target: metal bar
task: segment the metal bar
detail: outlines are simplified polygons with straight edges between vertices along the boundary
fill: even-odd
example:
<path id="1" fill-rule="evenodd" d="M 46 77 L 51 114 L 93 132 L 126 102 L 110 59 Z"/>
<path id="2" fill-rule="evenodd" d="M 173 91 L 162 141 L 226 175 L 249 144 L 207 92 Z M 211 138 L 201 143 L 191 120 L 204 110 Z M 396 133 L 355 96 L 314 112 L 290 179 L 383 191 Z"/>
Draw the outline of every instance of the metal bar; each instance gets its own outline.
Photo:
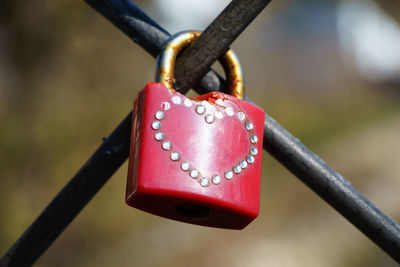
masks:
<path id="1" fill-rule="evenodd" d="M 131 119 L 131 112 L 103 143 L 71 180 L 58 194 L 40 215 L 0 260 L 0 266 L 30 266 L 39 258 L 90 200 L 128 157 L 130 139 Z M 129 0 L 86 0 L 90 4 L 151 54 L 155 57 L 163 44 L 170 35 Z M 209 91 L 213 88 L 219 88 L 223 79 L 211 71 L 203 79 L 201 83 L 208 86 L 199 90 L 204 92 Z M 229 14 L 237 11 L 236 6 L 240 5 L 240 1 L 234 1 L 228 5 L 234 7 L 223 10 L 222 14 L 226 19 L 225 23 L 232 22 L 231 17 L 236 14 Z M 249 25 L 250 19 L 243 22 L 238 21 L 234 23 Z M 252 13 L 254 18 L 261 10 L 257 10 Z M 175 78 L 184 80 L 187 76 L 183 75 Z M 201 78 L 199 74 L 194 76 L 195 80 Z M 270 2 L 263 0 L 256 0 L 253 2 Z M 224 23 L 224 19 L 212 23 Z M 225 43 L 225 50 L 229 47 L 230 43 Z M 181 63 L 177 62 L 176 69 L 180 68 Z M 239 33 L 232 32 L 236 37 Z M 218 30 L 218 24 L 213 30 Z M 236 29 L 243 30 L 243 26 Z"/>
<path id="2" fill-rule="evenodd" d="M 319 157 L 311 151 L 266 113 L 263 143 L 264 148 L 283 165 L 301 180 L 323 199 L 334 208 L 396 261 L 400 263 L 400 227 L 395 221 L 385 214 L 366 198 L 357 191 L 349 182 L 331 168 Z M 113 20 L 109 10 L 113 10 L 113 4 L 108 1 L 101 1 L 108 3 L 107 9 L 98 10 L 96 0 L 85 0 L 118 27 L 126 32 L 139 33 L 146 35 L 156 35 L 160 31 L 165 30 L 150 28 L 144 34 L 135 16 L 128 16 L 124 14 L 122 19 Z M 208 91 L 220 91 L 224 86 L 224 79 L 209 73 L 193 88 L 199 93 L 204 93 Z M 178 57 L 177 66 L 175 72 L 177 82 L 181 81 L 181 86 L 185 84 L 184 80 L 186 76 L 184 72 L 179 71 L 181 64 Z M 196 50 L 189 47 L 182 56 L 186 62 L 192 57 Z M 205 65 L 209 67 L 213 62 L 193 61 L 192 65 Z M 202 42 L 199 37 L 190 47 Z M 212 54 L 213 50 L 209 47 L 205 53 Z M 221 41 L 217 35 L 214 37 L 217 43 Z M 143 48 L 149 51 L 146 46 L 138 42 Z M 252 12 L 258 12 L 256 7 Z M 131 38 L 137 40 L 138 36 Z M 156 43 L 157 37 L 155 39 L 152 43 Z M 262 5 L 258 2 L 255 6 Z M 156 24 L 152 20 L 151 25 Z M 252 102 L 246 97 L 246 101 Z"/>
<path id="3" fill-rule="evenodd" d="M 264 134 L 264 148 L 322 198 L 339 212 L 394 259 L 400 263 L 400 227 L 390 218 L 353 188 L 350 183 L 324 163 L 319 157 L 308 149 L 274 120 L 266 114 Z M 0 261 L 0 266 L 28 265 L 36 260 L 48 247 L 117 169 L 128 156 L 130 124 L 130 114 L 105 141 L 89 160 L 12 247 Z M 145 49 L 154 56 L 167 36 L 166 32 L 129 1 L 96 0 L 85 0 Z M 222 87 L 219 78 L 212 74 L 203 78 L 196 89 L 201 93 Z"/>
<path id="4" fill-rule="evenodd" d="M 229 46 L 266 6 L 271 0 L 233 0 L 225 9 L 204 31 L 198 38 L 177 60 L 178 67 L 175 71 L 175 77 L 186 77 L 183 79 L 177 79 L 174 86 L 175 90 L 185 93 L 207 73 L 211 65 L 226 51 Z M 201 65 L 197 63 L 202 62 Z"/>
<path id="5" fill-rule="evenodd" d="M 354 188 L 351 183 L 331 168 L 317 155 L 311 151 L 287 131 L 272 118 L 266 114 L 264 133 L 264 142 L 263 147 L 275 158 L 323 199 L 346 218 L 350 222 L 396 261 L 400 264 L 400 226 L 392 219 L 384 213 Z"/>
<path id="6" fill-rule="evenodd" d="M 98 191 L 118 169 L 126 159 L 128 155 L 129 145 L 130 141 L 128 137 L 131 130 L 131 112 L 94 153 L 69 182 L 56 196 L 39 216 L 0 260 L 0 266 L 31 266 L 45 251 L 70 223 Z"/>

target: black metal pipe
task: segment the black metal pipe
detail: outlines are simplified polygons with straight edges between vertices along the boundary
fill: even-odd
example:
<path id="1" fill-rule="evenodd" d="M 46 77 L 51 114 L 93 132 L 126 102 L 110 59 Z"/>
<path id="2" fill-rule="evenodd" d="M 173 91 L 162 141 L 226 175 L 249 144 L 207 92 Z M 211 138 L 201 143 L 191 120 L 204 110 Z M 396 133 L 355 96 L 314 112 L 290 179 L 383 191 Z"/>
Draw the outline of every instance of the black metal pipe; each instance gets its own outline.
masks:
<path id="1" fill-rule="evenodd" d="M 275 158 L 330 205 L 340 213 L 350 222 L 395 260 L 400 264 L 400 226 L 391 218 L 385 214 L 370 201 L 354 188 L 351 183 L 331 168 L 317 155 L 311 151 L 287 131 L 272 118 L 266 114 L 264 133 L 264 148 Z"/>
<path id="2" fill-rule="evenodd" d="M 0 260 L 0 266 L 28 266 L 33 264 L 62 232 L 105 183 L 109 179 L 128 157 L 132 114 L 128 115 L 96 151 L 75 175 L 68 184 L 64 187 L 39 216 Z M 170 34 L 151 19 L 133 3 L 128 0 L 86 0 L 90 5 L 96 9 L 123 31 L 137 43 L 143 47 L 155 57 Z M 204 92 L 220 88 L 224 83 L 223 79 L 213 71 L 209 71 L 196 88 L 200 91 Z M 227 23 L 232 23 L 232 12 L 237 12 L 237 7 L 223 10 L 222 15 L 227 19 Z M 258 9 L 247 14 L 254 17 L 262 10 Z M 247 25 L 252 21 L 248 19 L 244 21 L 235 21 L 241 24 Z M 234 7 L 240 5 L 240 1 L 233 1 L 230 5 Z M 182 63 L 176 62 L 176 70 L 180 69 Z M 182 77 L 176 76 L 176 79 L 186 79 L 186 74 Z M 256 0 L 253 2 L 270 2 L 265 0 Z M 226 43 L 224 49 L 228 48 L 231 43 Z M 193 77 L 198 79 L 202 77 L 198 74 Z M 223 21 L 216 21 L 212 23 L 223 23 Z M 231 32 L 236 36 L 240 33 Z M 237 31 L 244 29 L 240 27 Z"/>
<path id="3" fill-rule="evenodd" d="M 352 187 L 350 183 L 332 169 L 321 159 L 307 148 L 274 120 L 266 114 L 264 134 L 264 148 L 273 156 L 322 198 L 339 212 L 394 259 L 400 263 L 400 227 L 372 203 Z M 13 266 L 30 265 L 42 254 L 119 167 L 128 156 L 129 138 L 131 123 L 129 114 L 105 141 L 65 187 L 3 257 L 0 261 L 0 266 Z M 128 0 L 121 1 L 105 0 L 85 0 L 147 51 L 154 56 L 156 55 L 169 34 L 153 21 L 136 6 Z M 222 88 L 223 80 L 219 77 L 209 72 L 194 88 L 201 93 Z M 175 77 L 180 80 L 185 77 Z"/>
<path id="4" fill-rule="evenodd" d="M 230 45 L 266 6 L 271 0 L 233 0 L 203 32 L 193 44 L 188 47 L 177 60 L 178 67 L 175 71 L 176 81 L 174 87 L 175 90 L 185 93 L 207 73 L 210 67 L 220 56 L 224 54 Z"/>
<path id="5" fill-rule="evenodd" d="M 0 260 L 0 266 L 31 266 L 45 251 L 62 232 L 72 221 L 76 216 L 125 161 L 128 155 L 130 142 L 129 137 L 131 129 L 131 112 L 120 124 L 95 152 L 70 181 L 57 195 L 46 208 L 7 252 Z"/>

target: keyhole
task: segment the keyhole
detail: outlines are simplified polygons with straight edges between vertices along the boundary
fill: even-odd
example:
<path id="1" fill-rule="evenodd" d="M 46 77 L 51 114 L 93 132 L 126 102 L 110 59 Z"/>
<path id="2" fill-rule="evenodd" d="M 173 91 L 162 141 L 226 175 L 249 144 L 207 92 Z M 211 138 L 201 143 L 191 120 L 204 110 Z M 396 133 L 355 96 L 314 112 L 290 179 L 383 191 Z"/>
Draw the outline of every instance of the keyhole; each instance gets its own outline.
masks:
<path id="1" fill-rule="evenodd" d="M 186 203 L 182 204 L 179 204 L 175 206 L 175 208 L 178 212 L 186 217 L 191 218 L 199 218 L 208 215 L 209 211 L 210 211 L 209 207 L 202 205 L 191 203 Z"/>

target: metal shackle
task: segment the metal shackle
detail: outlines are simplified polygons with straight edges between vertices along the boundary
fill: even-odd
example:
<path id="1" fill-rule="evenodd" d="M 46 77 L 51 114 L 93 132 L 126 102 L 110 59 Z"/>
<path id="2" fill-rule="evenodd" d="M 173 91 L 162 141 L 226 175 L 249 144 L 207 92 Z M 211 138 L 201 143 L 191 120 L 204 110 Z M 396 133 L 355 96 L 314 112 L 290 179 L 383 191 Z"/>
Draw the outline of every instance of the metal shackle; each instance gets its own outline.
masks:
<path id="1" fill-rule="evenodd" d="M 190 45 L 202 33 L 194 31 L 184 31 L 171 36 L 162 49 L 157 58 L 156 77 L 156 82 L 163 83 L 168 89 L 173 89 L 174 71 L 174 66 L 176 58 L 180 51 Z M 226 78 L 228 82 L 229 94 L 243 100 L 244 92 L 243 74 L 239 59 L 232 49 L 228 49 L 227 52 L 218 59 L 223 67 L 226 74 Z"/>

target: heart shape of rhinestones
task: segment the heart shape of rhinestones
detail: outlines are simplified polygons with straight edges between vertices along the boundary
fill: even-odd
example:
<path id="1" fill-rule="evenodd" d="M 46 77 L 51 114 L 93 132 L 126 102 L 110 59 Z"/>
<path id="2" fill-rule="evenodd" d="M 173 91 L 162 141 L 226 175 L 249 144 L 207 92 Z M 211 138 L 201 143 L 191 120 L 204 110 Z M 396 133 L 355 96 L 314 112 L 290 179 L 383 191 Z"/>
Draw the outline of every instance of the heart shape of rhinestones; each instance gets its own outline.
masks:
<path id="1" fill-rule="evenodd" d="M 249 166 L 255 162 L 255 156 L 259 153 L 256 145 L 258 141 L 257 135 L 255 133 L 253 123 L 247 119 L 246 114 L 240 110 L 235 110 L 229 106 L 224 106 L 223 99 L 217 99 L 212 111 L 208 110 L 206 101 L 198 101 L 192 100 L 176 92 L 171 98 L 171 103 L 167 101 L 161 103 L 161 110 L 156 111 L 154 115 L 155 120 L 151 122 L 150 126 L 154 131 L 154 140 L 161 143 L 161 149 L 170 152 L 169 159 L 180 164 L 180 170 L 187 173 L 190 178 L 198 179 L 200 185 L 204 187 L 220 184 L 222 180 L 221 177 L 225 177 L 228 181 L 246 170 Z M 166 135 L 162 130 L 162 122 L 166 117 L 172 105 L 182 105 L 188 108 L 193 108 L 196 114 L 201 117 L 206 124 L 212 124 L 226 117 L 237 118 L 248 134 L 248 139 L 250 146 L 248 153 L 246 153 L 244 157 L 230 167 L 220 173 L 216 173 L 209 177 L 203 177 L 200 170 L 199 170 L 190 162 L 182 158 L 180 152 L 173 150 L 173 145 L 168 139 Z"/>

